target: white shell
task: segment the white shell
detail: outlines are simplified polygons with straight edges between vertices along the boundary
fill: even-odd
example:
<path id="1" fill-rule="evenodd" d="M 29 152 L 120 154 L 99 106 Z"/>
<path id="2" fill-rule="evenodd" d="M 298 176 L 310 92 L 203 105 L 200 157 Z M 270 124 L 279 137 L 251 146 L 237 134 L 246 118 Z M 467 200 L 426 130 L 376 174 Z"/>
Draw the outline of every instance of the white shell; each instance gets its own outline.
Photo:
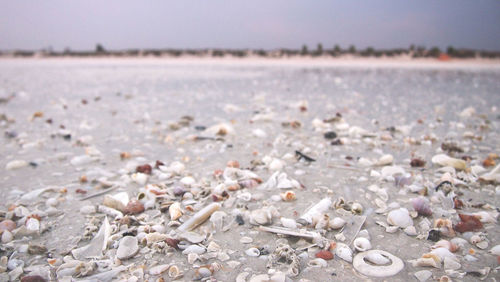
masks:
<path id="1" fill-rule="evenodd" d="M 245 254 L 252 257 L 257 257 L 261 254 L 260 253 L 259 249 L 252 247 L 254 248 L 250 248 L 245 251 Z"/>
<path id="2" fill-rule="evenodd" d="M 240 239 L 240 243 L 244 244 L 248 244 L 253 242 L 253 239 L 250 237 L 244 236 L 246 237 L 241 237 Z"/>
<path id="3" fill-rule="evenodd" d="M 297 224 L 295 220 L 293 219 L 281 217 L 280 219 L 282 226 L 292 229 L 296 229 L 297 228 Z"/>
<path id="4" fill-rule="evenodd" d="M 179 270 L 178 266 L 174 265 L 172 266 L 168 269 L 168 276 L 171 278 L 175 278 L 181 275 L 181 271 Z"/>
<path id="5" fill-rule="evenodd" d="M 500 256 L 500 245 L 495 245 L 497 246 L 492 247 L 489 252 L 493 254 L 494 255 Z"/>
<path id="6" fill-rule="evenodd" d="M 366 254 L 365 259 L 370 262 L 376 265 L 383 265 L 387 264 L 391 262 L 390 259 L 382 255 L 381 253 L 377 252 L 370 252 Z"/>
<path id="7" fill-rule="evenodd" d="M 436 155 L 431 159 L 432 163 L 437 164 L 441 166 L 449 166 L 459 170 L 464 170 L 466 167 L 466 163 L 465 161 L 460 159 L 452 158 L 444 154 L 439 154 L 437 155 Z"/>
<path id="8" fill-rule="evenodd" d="M 206 252 L 206 249 L 204 247 L 197 245 L 191 245 L 188 247 L 183 251 L 182 250 L 182 254 L 188 254 L 193 253 L 198 254 L 202 254 Z"/>
<path id="9" fill-rule="evenodd" d="M 167 264 L 162 264 L 164 265 L 158 265 L 150 268 L 148 273 L 155 276 L 160 275 L 164 272 L 168 270 L 171 267 Z"/>
<path id="10" fill-rule="evenodd" d="M 413 221 L 409 214 L 408 210 L 405 208 L 398 208 L 400 209 L 393 210 L 389 213 L 387 217 L 387 221 L 389 224 L 403 228 L 405 228 L 413 225 Z"/>
<path id="11" fill-rule="evenodd" d="M 337 246 L 335 253 L 335 255 L 348 262 L 352 262 L 352 251 L 347 245 L 339 243 Z"/>
<path id="12" fill-rule="evenodd" d="M 405 170 L 402 167 L 398 166 L 384 166 L 381 171 L 381 175 L 385 178 L 386 177 L 393 176 L 396 174 L 405 174 Z"/>
<path id="13" fill-rule="evenodd" d="M 453 270 L 457 270 L 461 268 L 461 266 L 459 262 L 456 259 L 448 257 L 446 257 L 445 256 L 443 265 L 445 270 L 451 269 Z"/>
<path id="14" fill-rule="evenodd" d="M 319 202 L 304 213 L 300 218 L 300 219 L 304 220 L 309 224 L 313 223 L 313 218 L 317 216 L 321 216 L 323 214 L 328 211 L 329 208 L 332 204 L 332 200 L 329 198 L 324 198 Z"/>
<path id="15" fill-rule="evenodd" d="M 14 238 L 13 234 L 9 231 L 8 230 L 4 230 L 4 231 L 1 237 L 1 242 L 3 243 L 7 243 L 11 242 Z"/>
<path id="16" fill-rule="evenodd" d="M 359 237 L 354 240 L 353 244 L 356 250 L 360 252 L 366 251 L 372 248 L 370 241 L 367 238 Z"/>
<path id="17" fill-rule="evenodd" d="M 23 160 L 13 160 L 6 164 L 6 170 L 13 170 L 28 166 L 28 162 L 27 162 Z"/>
<path id="18" fill-rule="evenodd" d="M 313 259 L 308 262 L 308 266 L 313 267 L 319 268 L 328 266 L 327 265 L 327 261 L 321 258 L 316 258 L 314 259 Z"/>
<path id="19" fill-rule="evenodd" d="M 132 236 L 125 236 L 120 240 L 118 249 L 117 250 L 116 255 L 118 259 L 123 260 L 128 259 L 136 255 L 139 251 L 138 242 L 137 238 Z"/>
<path id="20" fill-rule="evenodd" d="M 415 226 L 411 225 L 413 226 L 409 226 L 404 229 L 404 233 L 408 235 L 409 236 L 416 236 L 417 234 L 417 232 Z"/>
<path id="21" fill-rule="evenodd" d="M 427 281 L 432 275 L 432 272 L 428 270 L 420 270 L 422 271 L 415 272 L 414 275 L 417 279 L 421 282 Z"/>
<path id="22" fill-rule="evenodd" d="M 369 251 L 360 253 L 355 256 L 353 263 L 354 268 L 363 275 L 377 277 L 387 277 L 395 275 L 403 269 L 404 265 L 403 261 L 399 258 L 385 251 L 379 250 L 371 250 Z M 377 254 L 384 257 L 391 261 L 391 265 L 372 265 L 365 262 L 365 257 L 373 254 Z"/>
<path id="23" fill-rule="evenodd" d="M 173 222 L 174 221 L 180 218 L 183 214 L 182 209 L 181 211 L 181 206 L 179 202 L 174 202 L 169 208 L 169 212 L 170 218 Z"/>
<path id="24" fill-rule="evenodd" d="M 376 161 L 376 165 L 381 166 L 383 166 L 391 164 L 393 162 L 394 158 L 391 154 L 386 154 L 382 156 L 381 156 L 377 162 Z"/>

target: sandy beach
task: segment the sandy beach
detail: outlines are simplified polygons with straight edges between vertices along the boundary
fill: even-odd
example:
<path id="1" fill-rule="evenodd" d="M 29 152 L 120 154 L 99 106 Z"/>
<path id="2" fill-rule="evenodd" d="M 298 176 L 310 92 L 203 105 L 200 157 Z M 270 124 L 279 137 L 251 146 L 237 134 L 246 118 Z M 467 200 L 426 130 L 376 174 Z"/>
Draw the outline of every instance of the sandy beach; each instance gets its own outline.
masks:
<path id="1" fill-rule="evenodd" d="M 440 61 L 433 59 L 291 58 L 287 59 L 183 58 L 76 58 L 0 59 L 0 180 L 3 199 L 0 209 L 0 281 L 16 281 L 25 276 L 39 276 L 50 281 L 422 281 L 494 281 L 499 278 L 500 241 L 498 219 L 500 200 L 500 61 L 484 59 Z"/>

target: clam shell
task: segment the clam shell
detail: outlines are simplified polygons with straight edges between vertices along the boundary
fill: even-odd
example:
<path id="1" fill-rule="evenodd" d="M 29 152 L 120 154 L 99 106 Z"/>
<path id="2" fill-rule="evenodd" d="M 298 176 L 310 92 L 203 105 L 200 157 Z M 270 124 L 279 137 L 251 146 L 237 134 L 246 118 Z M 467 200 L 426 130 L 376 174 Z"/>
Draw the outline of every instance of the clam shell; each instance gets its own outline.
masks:
<path id="1" fill-rule="evenodd" d="M 389 213 L 387 217 L 387 221 L 389 224 L 403 228 L 413 225 L 413 221 L 409 214 L 408 210 L 404 208 L 398 208 L 400 209 L 393 210 Z"/>
<path id="2" fill-rule="evenodd" d="M 282 226 L 288 228 L 292 229 L 296 229 L 297 228 L 297 224 L 295 220 L 293 219 L 281 217 L 280 219 Z"/>
<path id="3" fill-rule="evenodd" d="M 404 265 L 403 261 L 399 258 L 385 251 L 379 250 L 371 250 L 369 251 L 360 253 L 356 255 L 353 261 L 353 265 L 356 270 L 362 274 L 367 276 L 378 277 L 387 277 L 395 275 L 403 269 Z M 370 255 L 375 256 L 379 255 L 385 257 L 390 261 L 390 265 L 376 265 L 368 264 L 365 260 L 365 258 Z"/>
<path id="4" fill-rule="evenodd" d="M 206 251 L 205 247 L 204 247 L 197 245 L 191 245 L 188 247 L 183 251 L 182 250 L 182 254 L 191 254 L 189 253 L 202 254 L 206 252 Z"/>
<path id="5" fill-rule="evenodd" d="M 136 237 L 128 236 L 124 236 L 120 241 L 119 246 L 117 250 L 116 255 L 118 259 L 123 260 L 130 258 L 134 256 L 138 253 L 139 249 L 138 245 L 138 241 Z"/>
<path id="6" fill-rule="evenodd" d="M 329 221 L 329 227 L 333 229 L 339 229 L 343 227 L 346 223 L 347 222 L 343 219 L 339 217 L 336 217 Z"/>

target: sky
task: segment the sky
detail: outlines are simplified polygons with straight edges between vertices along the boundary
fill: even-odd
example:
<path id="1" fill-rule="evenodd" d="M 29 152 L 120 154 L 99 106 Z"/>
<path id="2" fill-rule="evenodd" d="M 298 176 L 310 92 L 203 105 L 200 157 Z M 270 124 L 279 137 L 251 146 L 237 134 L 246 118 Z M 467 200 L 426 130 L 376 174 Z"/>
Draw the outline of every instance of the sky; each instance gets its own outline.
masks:
<path id="1" fill-rule="evenodd" d="M 138 1 L 134 0 L 12 0 L 0 0 L 0 50 L 23 49 L 38 50 L 50 47 L 54 50 L 93 50 L 98 42 L 108 49 L 149 48 L 232 48 L 271 49 L 282 48 L 299 49 L 305 44 L 312 50 L 321 42 L 325 50 L 337 44 L 346 49 L 351 44 L 360 49 L 368 47 L 381 48 L 406 48 L 410 45 L 445 48 L 449 46 L 500 51 L 500 0 L 346 0 L 342 1 L 326 0 L 309 1 L 301 0 L 253 0 L 249 1 L 227 0 Z"/>

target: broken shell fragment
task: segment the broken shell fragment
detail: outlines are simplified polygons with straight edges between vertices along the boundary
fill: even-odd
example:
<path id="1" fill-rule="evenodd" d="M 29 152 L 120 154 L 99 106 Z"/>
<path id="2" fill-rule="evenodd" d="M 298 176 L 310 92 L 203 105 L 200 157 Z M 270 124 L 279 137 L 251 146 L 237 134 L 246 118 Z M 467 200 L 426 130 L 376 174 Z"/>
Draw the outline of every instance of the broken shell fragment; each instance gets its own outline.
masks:
<path id="1" fill-rule="evenodd" d="M 375 277 L 388 277 L 393 276 L 400 272 L 404 267 L 403 261 L 399 258 L 385 251 L 379 250 L 371 250 L 364 252 L 360 253 L 355 256 L 353 263 L 354 268 L 363 275 Z M 383 264 L 378 264 L 372 260 L 369 261 L 374 264 L 370 264 L 366 262 L 367 256 L 374 256 L 375 253 L 378 258 L 378 255 L 382 256 L 391 262 L 383 261 Z M 388 265 L 386 264 L 391 263 Z"/>
<path id="2" fill-rule="evenodd" d="M 296 200 L 296 197 L 295 192 L 291 191 L 287 191 L 285 192 L 280 194 L 282 200 L 286 202 L 288 202 Z"/>
<path id="3" fill-rule="evenodd" d="M 219 209 L 220 209 L 221 205 L 218 203 L 211 203 L 199 211 L 195 214 L 188 220 L 176 229 L 181 232 L 188 231 L 189 231 L 195 228 L 199 225 L 206 221 L 211 215 L 213 213 Z"/>
<path id="4" fill-rule="evenodd" d="M 170 204 L 169 211 L 170 218 L 173 222 L 174 221 L 180 218 L 183 214 L 181 207 L 179 202 L 174 202 L 171 206 Z"/>
<path id="5" fill-rule="evenodd" d="M 116 253 L 118 259 L 123 260 L 128 259 L 136 255 L 139 251 L 138 242 L 137 238 L 132 236 L 124 236 L 120 241 L 119 246 Z"/>
<path id="6" fill-rule="evenodd" d="M 317 258 L 320 258 L 325 260 L 329 260 L 333 259 L 334 256 L 330 251 L 324 250 L 321 251 L 315 254 L 316 259 Z"/>

